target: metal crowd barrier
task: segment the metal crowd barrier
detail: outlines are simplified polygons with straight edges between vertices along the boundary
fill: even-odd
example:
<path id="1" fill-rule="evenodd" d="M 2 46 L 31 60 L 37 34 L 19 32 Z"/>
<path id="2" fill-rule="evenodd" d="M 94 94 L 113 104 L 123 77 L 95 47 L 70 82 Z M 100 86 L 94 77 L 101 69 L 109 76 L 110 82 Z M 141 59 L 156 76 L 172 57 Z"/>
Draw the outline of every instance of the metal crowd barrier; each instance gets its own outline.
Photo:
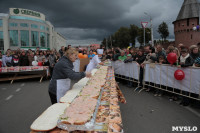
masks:
<path id="1" fill-rule="evenodd" d="M 137 83 L 137 87 L 136 87 L 135 91 L 138 89 L 140 89 L 138 88 L 143 86 L 140 86 L 139 75 L 140 77 L 140 68 L 137 64 L 136 62 L 126 63 L 125 63 L 121 61 L 112 61 L 112 66 L 114 69 L 116 79 L 117 78 L 129 81 L 135 83 Z"/>
<path id="2" fill-rule="evenodd" d="M 151 64 L 146 63 L 144 69 L 143 88 L 144 89 L 146 89 L 146 87 L 152 87 L 168 92 L 178 95 L 186 97 L 200 101 L 200 77 L 199 79 L 200 72 L 200 68 L 194 67 L 179 68 L 175 66 L 173 66 L 166 64 L 161 64 L 163 65 L 151 63 Z M 176 80 L 174 77 L 174 72 L 178 69 L 179 69 L 183 70 L 185 74 L 185 78 L 182 80 Z"/>
<path id="3" fill-rule="evenodd" d="M 200 76 L 199 78 L 200 72 L 200 68 L 195 67 L 179 68 L 175 67 L 177 66 L 173 66 L 166 64 L 157 64 L 153 63 L 149 64 L 148 63 L 144 65 L 143 78 L 143 85 L 139 92 L 140 92 L 148 87 L 152 87 L 158 89 L 175 94 L 193 99 L 198 100 L 200 101 Z M 138 85 L 135 90 L 135 91 L 139 89 L 141 86 L 139 85 L 140 83 L 139 79 L 140 75 L 140 68 L 137 64 L 136 62 L 126 63 L 119 61 L 112 62 L 112 67 L 114 68 L 115 74 L 117 78 L 137 83 Z M 185 74 L 185 78 L 182 80 L 176 80 L 174 77 L 174 72 L 178 69 L 179 69 L 183 70 Z"/>

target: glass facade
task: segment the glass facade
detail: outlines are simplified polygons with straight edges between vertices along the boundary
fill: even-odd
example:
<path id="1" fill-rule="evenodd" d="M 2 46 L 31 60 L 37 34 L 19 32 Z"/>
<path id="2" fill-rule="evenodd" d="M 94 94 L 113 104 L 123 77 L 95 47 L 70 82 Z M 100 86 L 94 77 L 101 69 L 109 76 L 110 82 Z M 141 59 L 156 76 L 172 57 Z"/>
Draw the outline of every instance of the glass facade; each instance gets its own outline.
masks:
<path id="1" fill-rule="evenodd" d="M 19 25 L 16 23 L 9 23 L 9 26 L 12 27 L 17 27 Z"/>
<path id="2" fill-rule="evenodd" d="M 21 40 L 21 46 L 29 46 L 29 31 L 25 30 L 21 30 L 20 32 Z"/>
<path id="3" fill-rule="evenodd" d="M 48 33 L 47 35 L 47 47 L 49 48 L 50 47 L 49 44 L 49 39 L 50 35 Z"/>
<path id="4" fill-rule="evenodd" d="M 41 47 L 45 47 L 46 41 L 46 37 L 44 32 L 40 32 L 40 45 Z"/>
<path id="5" fill-rule="evenodd" d="M 0 50 L 4 50 L 4 42 L 3 35 L 3 31 L 0 31 Z"/>
<path id="6" fill-rule="evenodd" d="M 37 31 L 31 31 L 31 38 L 32 46 L 39 46 L 39 41 L 38 36 L 39 38 L 38 33 Z"/>
<path id="7" fill-rule="evenodd" d="M 40 28 L 41 30 L 45 30 L 45 26 L 41 25 Z"/>
<path id="8" fill-rule="evenodd" d="M 11 30 L 10 32 L 9 30 L 10 40 L 10 46 L 18 46 L 18 31 L 16 30 Z"/>
<path id="9" fill-rule="evenodd" d="M 13 19 L 17 19 L 28 20 L 35 21 L 39 22 L 46 23 L 45 21 L 39 19 L 27 17 L 21 16 L 11 16 L 8 18 Z"/>
<path id="10" fill-rule="evenodd" d="M 26 23 L 20 23 L 20 26 L 23 27 L 27 27 L 30 26 Z"/>
<path id="11" fill-rule="evenodd" d="M 3 22 L 0 18 L 0 27 L 2 27 L 3 26 Z"/>
<path id="12" fill-rule="evenodd" d="M 35 24 L 31 24 L 31 28 L 37 29 L 38 27 L 39 26 Z"/>

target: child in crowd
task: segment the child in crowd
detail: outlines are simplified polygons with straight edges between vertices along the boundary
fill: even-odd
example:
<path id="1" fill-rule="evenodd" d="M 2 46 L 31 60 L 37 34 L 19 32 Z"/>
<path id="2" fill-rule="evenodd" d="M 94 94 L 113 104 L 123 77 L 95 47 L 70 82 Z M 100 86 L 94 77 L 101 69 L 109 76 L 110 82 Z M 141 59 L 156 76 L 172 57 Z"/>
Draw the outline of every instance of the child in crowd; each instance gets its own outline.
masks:
<path id="1" fill-rule="evenodd" d="M 42 65 L 45 66 L 49 66 L 49 61 L 47 61 L 45 57 L 43 58 L 42 59 Z"/>
<path id="2" fill-rule="evenodd" d="M 164 56 L 162 55 L 160 55 L 158 59 L 160 66 L 162 64 L 166 64 L 166 60 Z M 159 89 L 157 89 L 155 95 L 153 96 L 162 96 L 163 94 L 163 90 Z M 159 85 L 155 85 L 158 87 L 159 87 Z"/>
<path id="3" fill-rule="evenodd" d="M 95 55 L 91 49 L 89 52 L 88 58 L 91 59 L 95 56 Z"/>
<path id="4" fill-rule="evenodd" d="M 125 58 L 124 63 L 128 63 L 133 61 L 132 55 L 130 54 L 128 54 L 126 60 Z"/>
<path id="5" fill-rule="evenodd" d="M 19 66 L 19 58 L 18 54 L 14 54 L 12 58 L 11 64 L 13 65 L 11 66 Z"/>
<path id="6" fill-rule="evenodd" d="M 190 56 L 188 48 L 184 46 L 182 46 L 181 49 L 181 55 L 178 60 L 179 60 L 179 66 L 177 67 L 185 67 L 192 66 L 194 62 L 193 58 Z"/>

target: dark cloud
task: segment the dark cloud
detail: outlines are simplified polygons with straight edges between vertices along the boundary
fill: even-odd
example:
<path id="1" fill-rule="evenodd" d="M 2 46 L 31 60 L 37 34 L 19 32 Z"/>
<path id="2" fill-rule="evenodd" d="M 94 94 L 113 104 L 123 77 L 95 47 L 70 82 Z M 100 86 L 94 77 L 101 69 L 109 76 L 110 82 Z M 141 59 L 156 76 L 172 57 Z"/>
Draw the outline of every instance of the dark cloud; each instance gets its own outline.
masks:
<path id="1" fill-rule="evenodd" d="M 171 0 L 113 0 L 14 0 L 0 0 L 0 13 L 8 13 L 8 8 L 15 7 L 29 9 L 37 11 L 45 14 L 47 20 L 48 20 L 55 26 L 56 30 L 65 36 L 69 40 L 95 40 L 99 42 L 105 37 L 115 32 L 119 27 L 124 26 L 129 26 L 130 24 L 134 24 L 140 26 L 140 21 L 149 21 L 149 17 L 143 13 L 146 12 L 153 17 L 154 35 L 156 38 L 160 38 L 157 32 L 157 26 L 165 20 L 168 24 L 170 32 L 170 37 L 173 38 L 173 27 L 172 22 L 176 19 L 176 15 L 177 16 L 183 1 L 181 0 L 177 1 Z"/>

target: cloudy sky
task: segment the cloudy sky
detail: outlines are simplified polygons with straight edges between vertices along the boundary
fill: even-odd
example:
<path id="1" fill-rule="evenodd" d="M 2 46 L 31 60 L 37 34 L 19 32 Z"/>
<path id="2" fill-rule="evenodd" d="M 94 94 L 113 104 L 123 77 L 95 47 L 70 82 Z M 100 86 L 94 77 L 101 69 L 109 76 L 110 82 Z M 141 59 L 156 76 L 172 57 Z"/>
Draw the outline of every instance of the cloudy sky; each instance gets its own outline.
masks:
<path id="1" fill-rule="evenodd" d="M 149 21 L 149 17 L 143 13 L 146 12 L 152 16 L 153 20 L 154 34 L 154 38 L 159 39 L 160 37 L 157 32 L 158 25 L 164 21 L 168 24 L 170 33 L 170 37 L 168 38 L 174 39 L 173 26 L 172 22 L 176 19 L 182 4 L 184 0 L 0 0 L 0 13 L 8 13 L 10 7 L 17 8 L 23 8 L 37 11 L 42 13 L 46 15 L 46 19 L 52 23 L 57 31 L 66 37 L 67 41 L 67 44 L 80 44 L 101 43 L 104 37 L 106 37 L 112 34 L 118 30 L 122 26 L 129 26 L 130 24 L 134 24 L 140 26 L 141 21 Z"/>

